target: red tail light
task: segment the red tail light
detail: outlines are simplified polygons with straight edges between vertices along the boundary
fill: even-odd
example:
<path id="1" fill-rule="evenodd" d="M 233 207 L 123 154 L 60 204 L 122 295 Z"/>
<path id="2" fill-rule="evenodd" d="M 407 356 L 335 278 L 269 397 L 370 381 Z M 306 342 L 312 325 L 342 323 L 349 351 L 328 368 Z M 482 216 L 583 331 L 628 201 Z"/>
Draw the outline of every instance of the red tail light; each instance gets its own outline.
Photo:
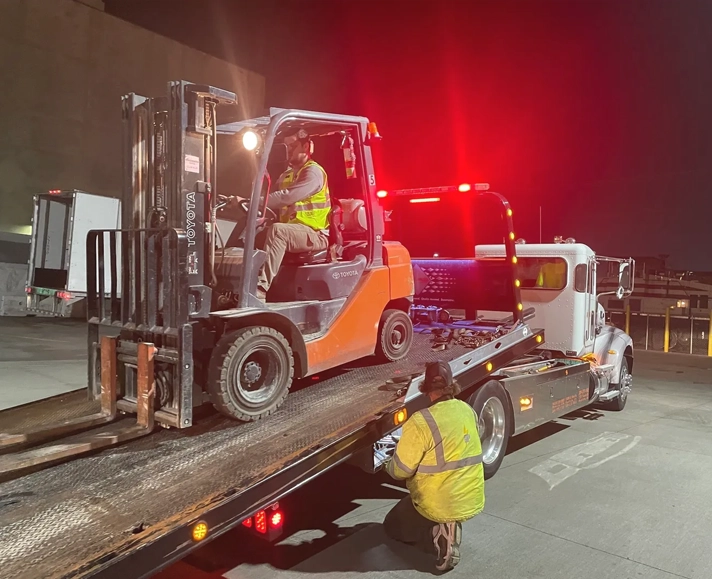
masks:
<path id="1" fill-rule="evenodd" d="M 267 533 L 267 519 L 265 511 L 259 511 L 255 516 L 255 528 L 258 532 L 263 533 Z"/>
<path id="2" fill-rule="evenodd" d="M 276 511 L 271 514 L 270 519 L 270 526 L 273 528 L 278 528 L 282 526 L 284 519 L 282 511 Z"/>
<path id="3" fill-rule="evenodd" d="M 250 518 L 246 519 L 242 522 L 242 525 L 248 528 L 251 528 L 253 523 L 252 518 L 251 516 Z"/>

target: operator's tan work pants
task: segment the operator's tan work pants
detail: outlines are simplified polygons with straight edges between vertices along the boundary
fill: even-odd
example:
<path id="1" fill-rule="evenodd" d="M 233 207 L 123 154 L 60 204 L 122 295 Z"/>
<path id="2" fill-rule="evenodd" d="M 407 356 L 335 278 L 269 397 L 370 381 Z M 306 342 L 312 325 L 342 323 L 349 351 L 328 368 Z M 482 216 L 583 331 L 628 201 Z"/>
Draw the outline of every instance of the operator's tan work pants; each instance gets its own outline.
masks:
<path id="1" fill-rule="evenodd" d="M 278 272 L 286 253 L 299 253 L 324 250 L 328 248 L 328 237 L 308 226 L 299 223 L 295 224 L 273 223 L 268 229 L 264 247 L 267 255 L 265 264 L 260 272 L 258 280 L 258 294 L 261 290 L 266 293 L 269 289 Z"/>

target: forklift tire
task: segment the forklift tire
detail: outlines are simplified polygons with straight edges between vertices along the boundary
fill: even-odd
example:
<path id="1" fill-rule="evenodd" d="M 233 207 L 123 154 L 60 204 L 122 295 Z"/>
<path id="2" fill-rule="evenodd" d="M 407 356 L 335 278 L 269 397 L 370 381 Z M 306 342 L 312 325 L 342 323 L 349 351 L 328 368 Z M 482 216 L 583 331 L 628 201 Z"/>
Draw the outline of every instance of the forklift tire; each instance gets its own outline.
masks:
<path id="1" fill-rule="evenodd" d="M 246 422 L 258 420 L 271 414 L 282 404 L 292 384 L 294 373 L 294 359 L 292 349 L 284 336 L 273 328 L 262 326 L 253 326 L 240 329 L 225 335 L 219 340 L 211 356 L 207 388 L 213 405 L 221 413 L 231 418 Z"/>
<path id="2" fill-rule="evenodd" d="M 378 359 L 385 362 L 394 362 L 402 359 L 407 356 L 412 343 L 414 334 L 412 322 L 410 317 L 406 312 L 396 309 L 389 309 L 384 311 L 380 319 L 376 352 Z"/>
<path id="3" fill-rule="evenodd" d="M 489 479 L 498 471 L 505 456 L 509 440 L 513 430 L 512 415 L 508 396 L 503 386 L 496 380 L 490 380 L 469 397 L 467 402 L 475 411 L 478 421 L 478 429 L 482 447 L 482 461 L 485 480 Z"/>

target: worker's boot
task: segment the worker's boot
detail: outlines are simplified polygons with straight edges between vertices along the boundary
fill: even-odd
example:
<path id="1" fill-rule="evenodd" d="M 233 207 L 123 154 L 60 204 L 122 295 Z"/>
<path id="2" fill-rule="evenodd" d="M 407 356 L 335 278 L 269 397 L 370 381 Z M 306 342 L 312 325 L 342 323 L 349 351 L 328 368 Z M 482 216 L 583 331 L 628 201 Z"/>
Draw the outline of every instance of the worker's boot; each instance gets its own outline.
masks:
<path id="1" fill-rule="evenodd" d="M 460 523 L 450 522 L 452 523 L 441 523 L 432 528 L 433 542 L 436 552 L 436 568 L 441 571 L 447 571 L 452 569 L 459 563 L 460 555 L 460 546 L 462 529 Z"/>

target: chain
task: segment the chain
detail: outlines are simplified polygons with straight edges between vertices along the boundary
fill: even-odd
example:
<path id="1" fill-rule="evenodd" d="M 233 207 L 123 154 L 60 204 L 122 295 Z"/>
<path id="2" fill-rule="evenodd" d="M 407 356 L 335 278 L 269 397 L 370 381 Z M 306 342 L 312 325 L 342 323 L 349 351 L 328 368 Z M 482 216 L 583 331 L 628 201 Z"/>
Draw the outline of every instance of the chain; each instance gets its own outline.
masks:
<path id="1" fill-rule="evenodd" d="M 504 328 L 499 327 L 494 331 L 479 331 L 460 328 L 452 329 L 435 329 L 432 331 L 433 335 L 433 350 L 442 350 L 453 344 L 468 348 L 476 349 L 505 335 L 507 332 Z"/>

